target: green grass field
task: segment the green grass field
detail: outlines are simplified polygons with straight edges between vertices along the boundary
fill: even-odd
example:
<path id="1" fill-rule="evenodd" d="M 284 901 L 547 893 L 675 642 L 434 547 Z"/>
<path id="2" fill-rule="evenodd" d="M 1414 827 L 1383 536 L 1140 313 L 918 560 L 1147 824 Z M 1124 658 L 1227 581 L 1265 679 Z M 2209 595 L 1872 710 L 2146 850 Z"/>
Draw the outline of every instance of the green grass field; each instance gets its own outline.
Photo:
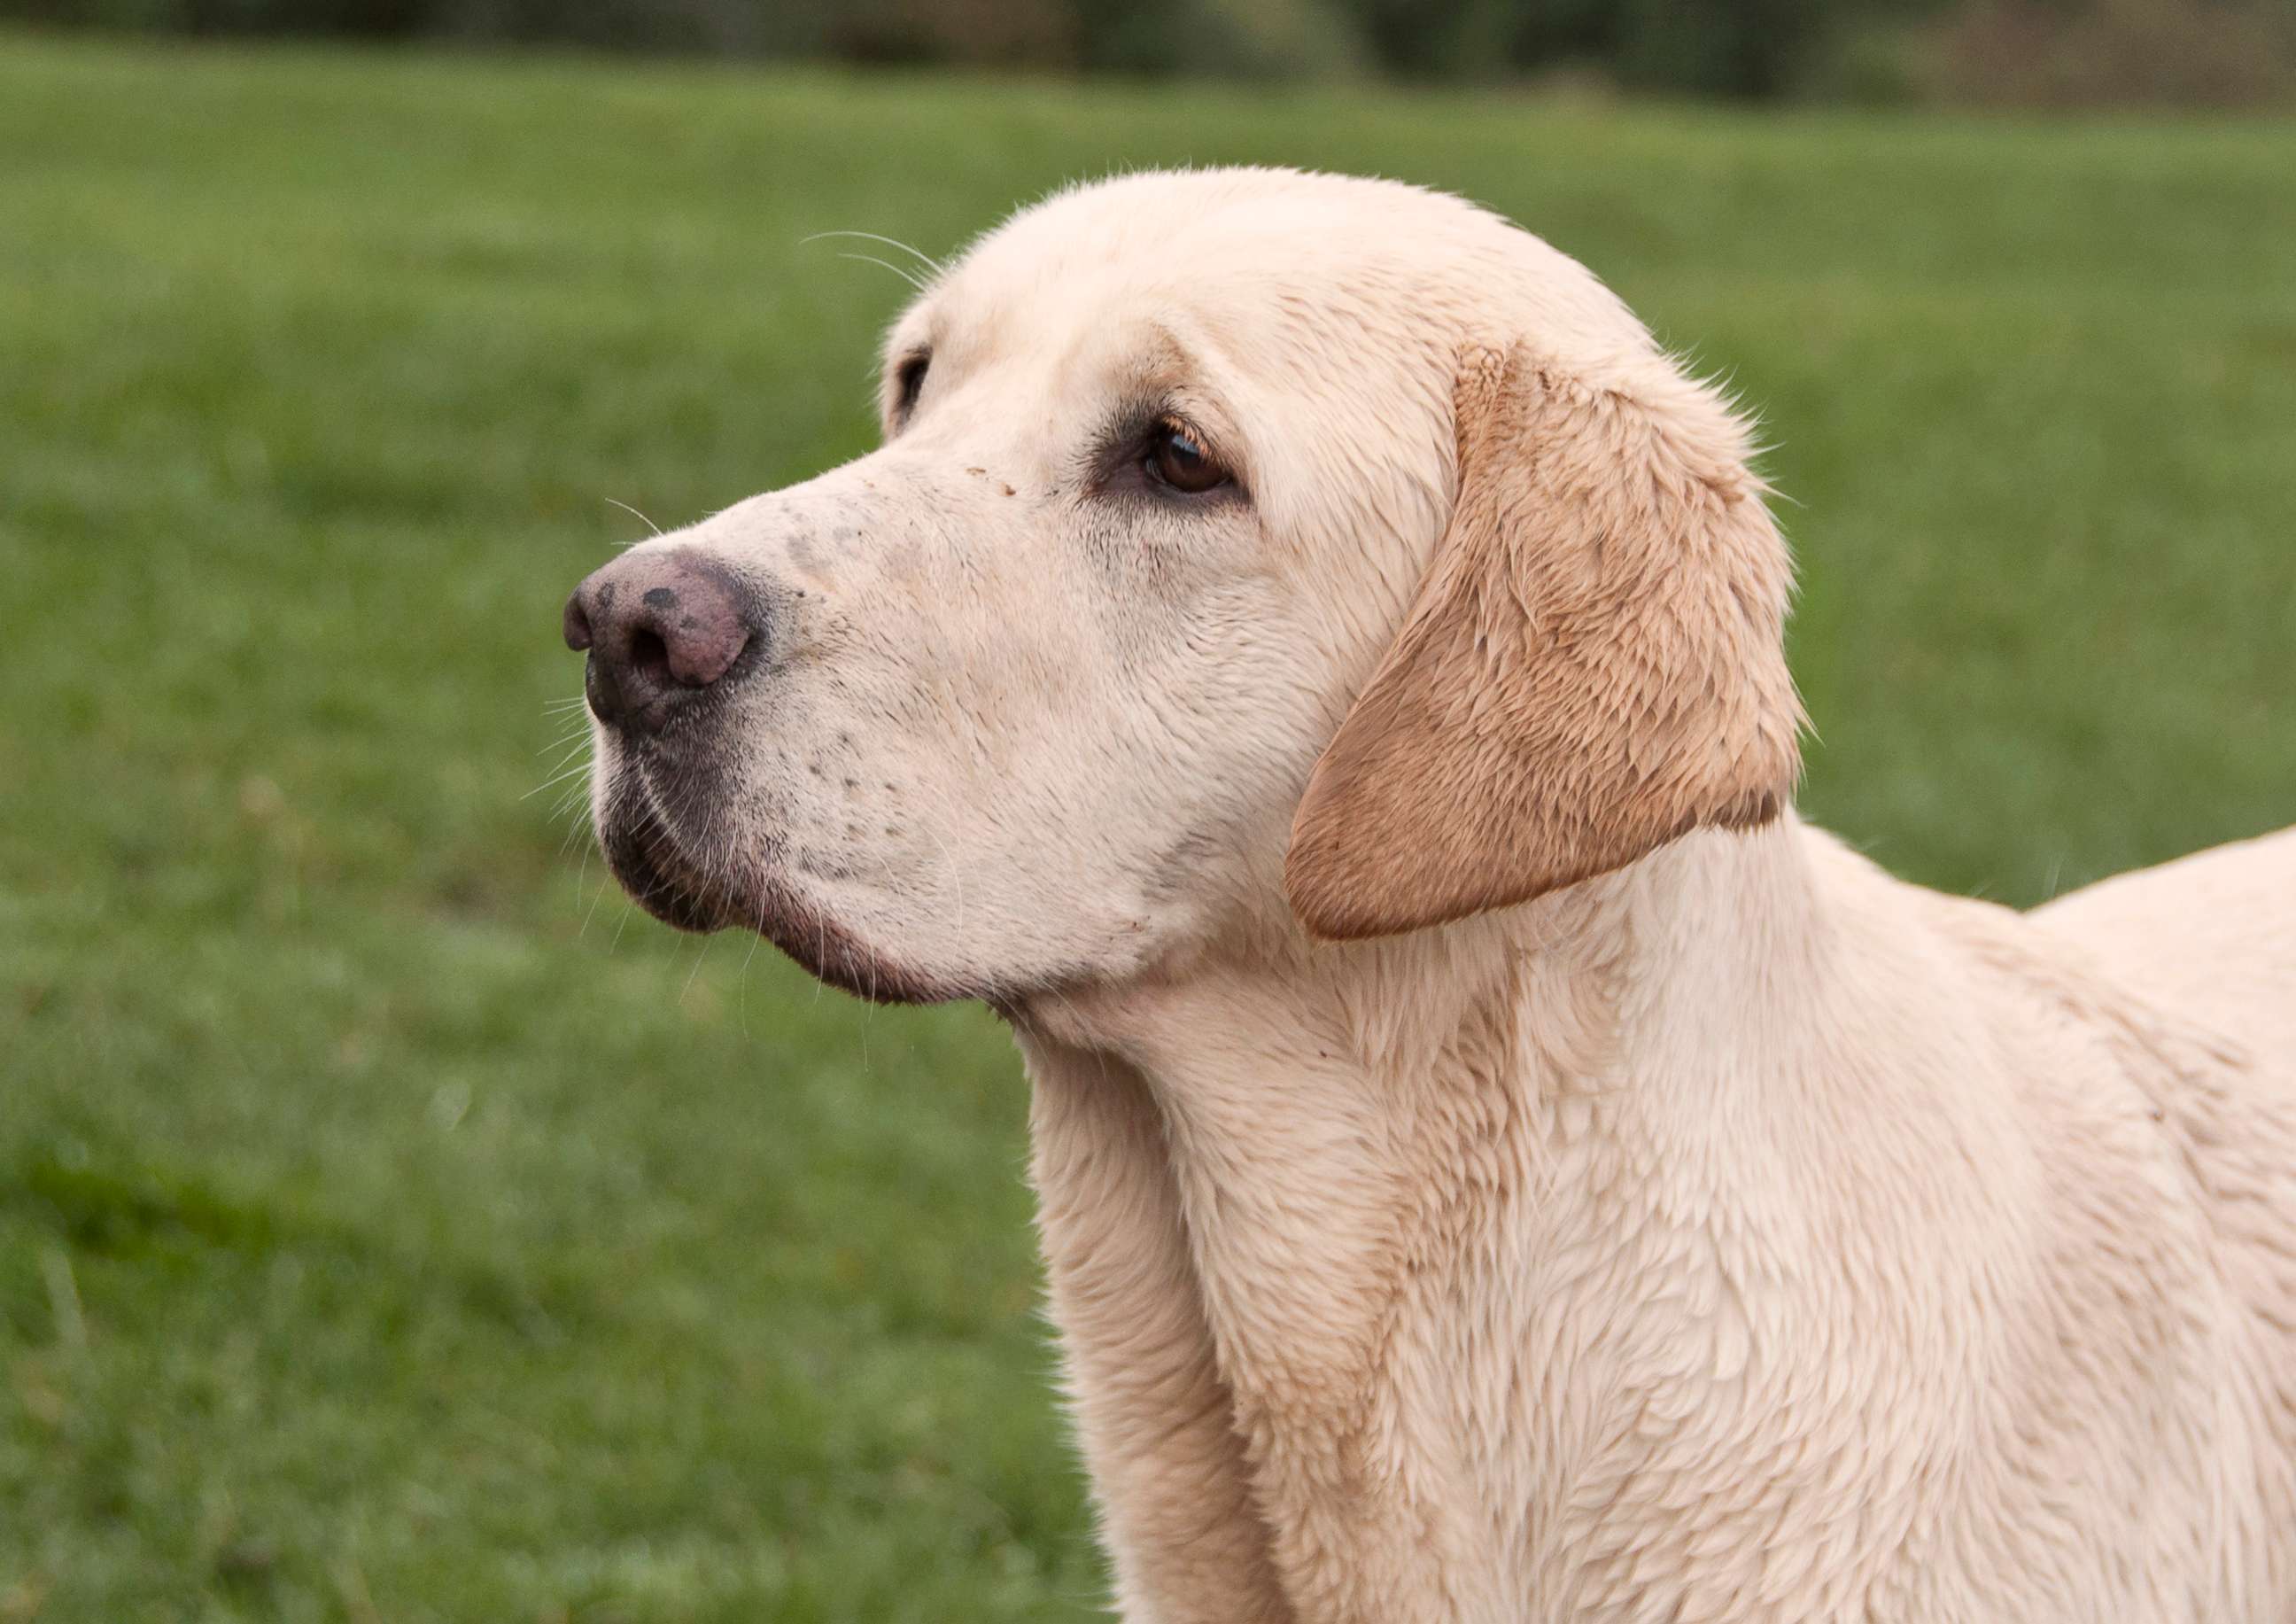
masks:
<path id="1" fill-rule="evenodd" d="M 1402 175 L 1485 199 L 1596 267 L 1663 334 L 1762 408 L 1805 577 L 1793 653 L 1817 726 L 1805 805 L 1904 874 L 2019 902 L 2296 815 L 2296 125 L 2001 124 L 1546 105 L 1512 100 L 1086 89 L 611 64 L 121 48 L 0 36 L 0 1620 L 1043 1620 L 1091 1616 L 1101 1582 L 1078 1476 L 1050 1396 L 1021 1172 L 1024 1086 L 1003 1034 L 980 1011 L 869 1012 L 729 936 L 701 947 L 627 912 L 546 790 L 578 667 L 557 643 L 562 596 L 639 522 L 680 522 L 865 447 L 873 340 L 905 289 L 809 233 L 857 227 L 941 250 L 1062 179 L 1144 163 L 1258 160 Z"/>

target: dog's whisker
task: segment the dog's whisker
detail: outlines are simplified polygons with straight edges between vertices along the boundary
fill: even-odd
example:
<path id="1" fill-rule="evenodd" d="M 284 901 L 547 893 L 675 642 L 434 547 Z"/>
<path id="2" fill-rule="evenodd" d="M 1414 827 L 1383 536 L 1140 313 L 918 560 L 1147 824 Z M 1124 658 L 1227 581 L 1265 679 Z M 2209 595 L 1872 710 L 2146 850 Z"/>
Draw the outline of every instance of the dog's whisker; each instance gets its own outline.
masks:
<path id="1" fill-rule="evenodd" d="M 718 938 L 714 932 L 703 937 L 693 967 L 690 971 L 679 995 L 678 1005 L 683 1008 L 710 947 Z"/>
<path id="2" fill-rule="evenodd" d="M 758 947 L 764 939 L 767 921 L 764 908 L 759 906 L 748 950 L 744 957 L 738 981 L 739 1010 L 742 1033 L 745 1040 L 750 1036 L 747 1010 L 747 987 L 751 967 Z"/>
<path id="3" fill-rule="evenodd" d="M 909 254 L 923 264 L 933 276 L 945 275 L 945 267 L 941 262 L 906 242 L 884 234 L 857 230 L 841 229 L 817 232 L 800 240 L 799 247 L 831 238 L 844 238 L 874 242 Z"/>
<path id="4" fill-rule="evenodd" d="M 875 265 L 894 274 L 917 291 L 923 292 L 928 285 L 924 280 L 907 270 L 874 256 L 853 251 L 841 251 L 839 258 L 869 263 Z"/>
<path id="5" fill-rule="evenodd" d="M 598 906 L 606 891 L 613 883 L 611 874 L 603 877 L 594 891 L 590 904 L 585 914 L 582 924 L 578 930 L 577 941 L 582 939 L 586 935 Z"/>
<path id="6" fill-rule="evenodd" d="M 525 793 L 520 799 L 523 801 L 578 776 L 587 773 L 590 765 L 586 759 L 567 767 Z"/>
<path id="7" fill-rule="evenodd" d="M 632 515 L 646 525 L 653 537 L 658 537 L 664 534 L 660 526 L 647 515 L 635 506 L 610 496 L 603 496 L 601 500 Z"/>

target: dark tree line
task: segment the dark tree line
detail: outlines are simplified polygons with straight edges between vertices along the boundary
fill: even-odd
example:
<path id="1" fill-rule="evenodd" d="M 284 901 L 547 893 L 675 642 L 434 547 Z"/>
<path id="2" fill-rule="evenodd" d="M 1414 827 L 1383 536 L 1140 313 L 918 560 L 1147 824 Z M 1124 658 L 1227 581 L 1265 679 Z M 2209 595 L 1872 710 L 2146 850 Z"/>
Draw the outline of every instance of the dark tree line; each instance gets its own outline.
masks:
<path id="1" fill-rule="evenodd" d="M 2296 91 L 2296 0 L 1164 0 L 1152 6 L 1117 0 L 0 0 L 0 19 L 207 36 L 302 35 L 370 39 L 552 44 L 608 50 L 1156 76 L 1282 79 L 1377 78 L 1495 84 L 1567 75 L 1623 89 L 1755 100 L 1805 95 L 2055 103 L 2272 103 Z"/>

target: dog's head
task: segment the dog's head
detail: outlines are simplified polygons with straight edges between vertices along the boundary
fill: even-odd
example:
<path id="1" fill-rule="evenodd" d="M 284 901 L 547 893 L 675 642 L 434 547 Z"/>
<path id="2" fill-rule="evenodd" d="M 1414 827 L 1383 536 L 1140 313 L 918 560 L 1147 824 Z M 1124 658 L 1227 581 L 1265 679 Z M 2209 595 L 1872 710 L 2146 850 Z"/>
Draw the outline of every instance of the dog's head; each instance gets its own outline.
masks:
<path id="1" fill-rule="evenodd" d="M 1236 930 L 1288 917 L 1324 938 L 1395 933 L 1515 903 L 1621 865 L 1692 827 L 1759 824 L 1791 792 L 1799 714 L 1781 650 L 1789 567 L 1726 406 L 1678 373 L 1625 308 L 1580 266 L 1461 201 L 1389 183 L 1244 169 L 1136 176 L 1068 193 L 1017 215 L 931 283 L 891 329 L 883 352 L 882 447 L 830 472 L 637 546 L 582 584 L 566 611 L 597 718 L 594 816 L 616 874 L 651 911 L 685 928 L 754 927 L 831 982 L 882 998 L 996 997 L 1134 975 Z"/>

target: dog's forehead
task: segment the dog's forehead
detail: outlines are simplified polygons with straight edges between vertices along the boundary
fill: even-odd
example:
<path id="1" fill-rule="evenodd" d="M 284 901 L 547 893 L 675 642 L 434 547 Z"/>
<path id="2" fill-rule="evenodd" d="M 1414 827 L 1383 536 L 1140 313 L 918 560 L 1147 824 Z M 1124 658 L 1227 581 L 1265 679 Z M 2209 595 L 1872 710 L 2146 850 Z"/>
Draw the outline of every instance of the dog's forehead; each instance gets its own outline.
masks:
<path id="1" fill-rule="evenodd" d="M 1380 228 L 1407 221 L 1417 229 L 1472 234 L 1493 217 L 1460 199 L 1398 183 L 1268 169 L 1233 169 L 1142 172 L 1066 190 L 1020 210 L 980 239 L 975 251 L 1008 274 L 1024 261 L 1117 264 L 1185 252 L 1215 259 L 1228 247 L 1258 257 L 1270 239 L 1282 240 L 1312 265 L 1318 242 L 1345 242 L 1357 249 L 1386 241 Z"/>
<path id="2" fill-rule="evenodd" d="M 1401 186 L 1260 170 L 1136 175 L 1066 193 L 1021 211 L 982 237 L 904 316 L 890 336 L 891 357 L 930 349 L 943 377 L 1021 365 L 1072 384 L 1190 373 L 1218 356 L 1245 357 L 1275 329 L 1360 320 L 1382 304 L 1374 284 L 1400 281 L 1382 258 L 1394 234 L 1367 223 L 1395 206 L 1475 217 L 1470 206 Z M 1271 380 L 1317 349 L 1315 345 L 1275 344 L 1251 371 Z"/>
<path id="3" fill-rule="evenodd" d="M 894 330 L 896 353 L 928 346 L 955 366 L 1026 354 L 1117 357 L 1132 349 L 1194 345 L 1242 355 L 1265 349 L 1251 369 L 1266 376 L 1301 365 L 1331 365 L 1358 335 L 1447 348 L 1493 321 L 1519 335 L 1545 328 L 1571 349 L 1575 339 L 1612 342 L 1640 327 L 1592 275 L 1534 236 L 1461 199 L 1394 182 L 1257 168 L 1138 173 L 1070 190 L 1021 210 L 980 239 Z"/>
<path id="4" fill-rule="evenodd" d="M 1209 308 L 1285 298 L 1314 300 L 1382 266 L 1393 274 L 1415 252 L 1428 251 L 1431 234 L 1469 242 L 1497 223 L 1461 201 L 1397 184 L 1265 170 L 1242 169 L 1140 174 L 1065 192 L 1019 212 L 978 242 L 956 267 L 949 289 L 960 303 L 993 303 L 1037 309 L 1067 305 L 1115 313 L 1144 294 Z"/>

